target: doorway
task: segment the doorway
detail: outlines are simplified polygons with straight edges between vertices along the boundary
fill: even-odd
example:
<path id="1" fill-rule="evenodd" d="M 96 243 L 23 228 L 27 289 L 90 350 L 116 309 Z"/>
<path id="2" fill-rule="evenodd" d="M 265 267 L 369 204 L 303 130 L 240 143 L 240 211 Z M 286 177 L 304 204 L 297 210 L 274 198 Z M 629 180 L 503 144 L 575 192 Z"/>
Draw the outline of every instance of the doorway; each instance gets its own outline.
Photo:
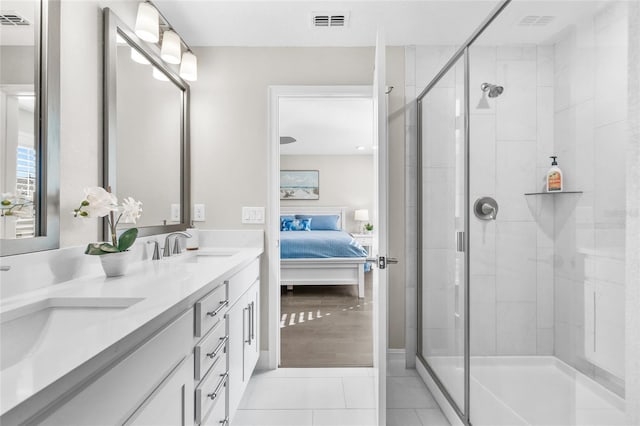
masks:
<path id="1" fill-rule="evenodd" d="M 270 338 L 270 348 L 276 347 L 277 361 L 270 360 L 273 367 L 373 367 L 373 308 L 371 267 L 367 260 L 370 256 L 372 235 L 364 233 L 364 225 L 372 223 L 376 213 L 374 207 L 373 103 L 370 86 L 310 86 L 272 87 L 271 120 L 273 137 L 278 143 L 271 147 L 270 174 L 270 213 L 272 220 L 269 236 L 278 250 L 270 250 L 270 272 L 278 285 L 270 288 L 270 308 L 275 314 L 269 316 Z M 307 223 L 306 232 L 286 232 L 280 230 L 284 219 Z"/>
<path id="2" fill-rule="evenodd" d="M 281 355 L 280 366 L 285 368 L 306 367 L 373 367 L 373 325 L 371 265 L 366 261 L 371 247 L 372 229 L 370 218 L 374 216 L 373 107 L 372 98 L 330 96 L 305 97 L 279 99 L 280 169 L 280 205 L 281 231 L 280 235 L 281 275 L 280 315 Z"/>

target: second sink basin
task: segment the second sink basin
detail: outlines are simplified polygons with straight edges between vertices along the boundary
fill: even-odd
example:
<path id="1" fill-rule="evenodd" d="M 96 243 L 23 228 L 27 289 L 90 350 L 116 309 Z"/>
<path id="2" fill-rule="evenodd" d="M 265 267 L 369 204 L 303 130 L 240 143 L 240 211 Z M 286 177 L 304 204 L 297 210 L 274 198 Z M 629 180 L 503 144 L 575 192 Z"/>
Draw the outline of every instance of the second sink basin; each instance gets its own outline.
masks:
<path id="1" fill-rule="evenodd" d="M 142 300 L 141 298 L 49 298 L 0 313 L 0 371 L 17 363 L 35 351 L 44 350 L 56 343 L 60 336 L 72 334 L 78 330 L 105 320 L 115 313 L 123 310 Z"/>

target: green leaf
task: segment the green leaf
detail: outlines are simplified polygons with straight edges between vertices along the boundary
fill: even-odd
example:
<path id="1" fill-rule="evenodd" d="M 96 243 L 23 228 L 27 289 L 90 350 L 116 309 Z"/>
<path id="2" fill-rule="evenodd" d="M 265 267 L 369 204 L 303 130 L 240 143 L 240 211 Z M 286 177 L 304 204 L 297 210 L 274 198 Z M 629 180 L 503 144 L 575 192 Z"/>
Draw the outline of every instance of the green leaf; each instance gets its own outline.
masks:
<path id="1" fill-rule="evenodd" d="M 106 253 L 100 248 L 100 244 L 98 243 L 91 243 L 90 245 L 89 243 L 85 251 L 85 254 L 90 255 L 101 255 Z"/>
<path id="2" fill-rule="evenodd" d="M 120 251 L 118 248 L 118 247 L 111 245 L 113 244 L 105 243 L 101 243 L 99 246 L 99 247 L 103 252 L 108 253 L 116 253 Z"/>
<path id="3" fill-rule="evenodd" d="M 135 241 L 138 235 L 138 228 L 130 228 L 122 234 L 119 239 L 118 246 L 119 251 L 124 251 L 131 247 Z"/>

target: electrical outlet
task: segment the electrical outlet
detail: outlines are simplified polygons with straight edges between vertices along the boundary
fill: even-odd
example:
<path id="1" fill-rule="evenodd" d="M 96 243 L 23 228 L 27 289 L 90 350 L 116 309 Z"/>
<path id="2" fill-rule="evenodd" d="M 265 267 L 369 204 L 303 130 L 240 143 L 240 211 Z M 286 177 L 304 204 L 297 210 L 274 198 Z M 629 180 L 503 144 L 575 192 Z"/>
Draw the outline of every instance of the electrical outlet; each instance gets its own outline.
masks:
<path id="1" fill-rule="evenodd" d="M 197 222 L 205 221 L 205 205 L 203 204 L 194 204 L 193 215 L 193 221 L 199 221 Z"/>
<path id="2" fill-rule="evenodd" d="M 242 207 L 242 224 L 265 224 L 265 211 L 264 207 Z"/>
<path id="3" fill-rule="evenodd" d="M 180 204 L 171 204 L 171 210 L 170 221 L 175 222 L 180 222 L 180 218 L 181 214 Z"/>

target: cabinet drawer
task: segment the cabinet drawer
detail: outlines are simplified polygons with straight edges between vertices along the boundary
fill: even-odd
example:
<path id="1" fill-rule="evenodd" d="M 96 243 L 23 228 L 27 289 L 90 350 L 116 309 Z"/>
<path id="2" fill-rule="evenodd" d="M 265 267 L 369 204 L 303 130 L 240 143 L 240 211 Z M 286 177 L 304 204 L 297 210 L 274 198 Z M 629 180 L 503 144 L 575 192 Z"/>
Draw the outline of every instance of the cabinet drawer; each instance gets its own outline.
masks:
<path id="1" fill-rule="evenodd" d="M 219 361 L 226 363 L 226 349 L 228 341 L 226 319 L 223 318 L 212 331 L 203 338 L 194 348 L 195 366 L 195 380 L 200 381 L 211 367 L 220 358 L 224 358 Z"/>
<path id="2" fill-rule="evenodd" d="M 195 413 L 196 423 L 200 424 L 206 419 L 214 407 L 222 404 L 226 411 L 226 390 L 228 382 L 228 372 L 226 366 L 225 358 L 220 358 L 214 365 L 196 389 L 195 394 Z"/>
<path id="3" fill-rule="evenodd" d="M 201 299 L 195 305 L 195 337 L 201 337 L 204 335 L 218 323 L 224 316 L 225 310 L 228 305 L 227 290 L 228 281 L 225 281 L 224 284 L 219 286 Z"/>
<path id="4" fill-rule="evenodd" d="M 199 424 L 202 426 L 229 426 L 229 416 L 227 415 L 226 404 L 226 387 L 224 387 L 221 394 L 211 410 L 206 416 L 204 420 Z"/>
<path id="5" fill-rule="evenodd" d="M 259 259 L 256 259 L 248 266 L 233 276 L 228 281 L 229 293 L 229 300 L 231 304 L 234 304 L 239 297 L 246 292 L 247 289 L 259 278 L 260 272 L 260 266 Z"/>

